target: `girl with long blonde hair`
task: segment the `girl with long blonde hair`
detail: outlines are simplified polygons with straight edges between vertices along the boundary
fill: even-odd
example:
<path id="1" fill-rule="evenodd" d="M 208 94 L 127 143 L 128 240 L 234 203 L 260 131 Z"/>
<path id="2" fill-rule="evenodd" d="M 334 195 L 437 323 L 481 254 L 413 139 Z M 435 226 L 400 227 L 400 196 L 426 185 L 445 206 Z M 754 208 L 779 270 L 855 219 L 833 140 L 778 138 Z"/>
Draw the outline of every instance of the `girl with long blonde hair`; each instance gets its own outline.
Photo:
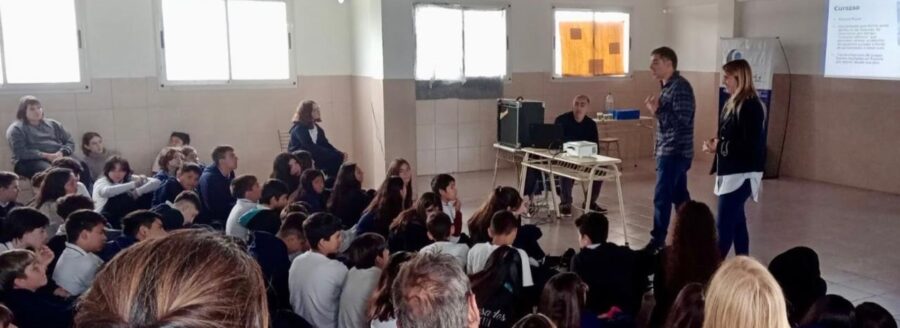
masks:
<path id="1" fill-rule="evenodd" d="M 704 142 L 703 151 L 715 154 L 715 158 L 711 172 L 717 175 L 713 193 L 719 196 L 717 229 L 719 238 L 718 243 L 721 257 L 726 257 L 733 244 L 737 255 L 749 255 L 749 238 L 744 205 L 751 196 L 757 202 L 765 163 L 765 134 L 766 110 L 758 95 L 753 83 L 753 73 L 747 61 L 740 59 L 729 62 L 723 66 L 723 83 L 730 96 L 724 105 L 719 116 L 718 136 Z"/>
<path id="2" fill-rule="evenodd" d="M 782 290 L 774 278 L 763 265 L 750 257 L 738 256 L 725 262 L 712 278 L 706 294 L 704 328 L 790 328 L 788 321 L 786 305 Z"/>

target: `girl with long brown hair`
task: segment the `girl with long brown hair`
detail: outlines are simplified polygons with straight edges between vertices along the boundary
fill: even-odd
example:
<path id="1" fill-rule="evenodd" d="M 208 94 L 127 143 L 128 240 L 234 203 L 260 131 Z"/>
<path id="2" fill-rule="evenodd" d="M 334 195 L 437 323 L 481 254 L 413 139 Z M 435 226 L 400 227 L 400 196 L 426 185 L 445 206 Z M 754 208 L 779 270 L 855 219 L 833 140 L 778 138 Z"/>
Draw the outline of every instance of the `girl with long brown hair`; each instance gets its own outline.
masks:
<path id="1" fill-rule="evenodd" d="M 377 192 L 374 198 L 365 210 L 357 225 L 357 234 L 369 232 L 375 232 L 386 238 L 389 236 L 390 225 L 393 221 L 403 210 L 403 195 L 405 191 L 405 186 L 402 179 L 396 176 L 391 176 L 384 180 Z"/>
<path id="2" fill-rule="evenodd" d="M 426 226 L 426 222 L 429 216 L 434 213 L 439 212 L 441 204 L 439 196 L 432 192 L 425 192 L 416 202 L 416 206 L 406 210 L 396 217 L 390 226 L 389 240 L 389 248 L 393 251 L 407 251 L 416 252 L 431 243 L 428 237 L 428 232 Z"/>
<path id="3" fill-rule="evenodd" d="M 413 189 L 412 176 L 412 170 L 408 161 L 402 158 L 396 158 L 391 163 L 387 171 L 387 176 L 398 176 L 403 180 L 406 191 L 404 195 L 403 206 L 404 210 L 412 207 L 415 196 Z"/>
<path id="4" fill-rule="evenodd" d="M 737 255 L 749 255 L 749 238 L 744 205 L 751 196 L 757 202 L 765 163 L 765 140 L 766 110 L 758 95 L 753 83 L 753 74 L 747 61 L 740 59 L 729 62 L 723 66 L 723 82 L 730 97 L 726 102 L 719 116 L 718 136 L 704 142 L 703 150 L 716 155 L 710 172 L 716 174 L 714 193 L 719 196 L 718 207 L 718 227 L 720 255 L 727 256 L 733 244 Z"/>
<path id="5" fill-rule="evenodd" d="M 678 208 L 672 236 L 672 245 L 664 248 L 660 255 L 660 260 L 654 276 L 654 296 L 656 302 L 651 319 L 651 326 L 659 326 L 664 322 L 676 296 L 683 287 L 691 283 L 698 283 L 704 287 L 722 262 L 717 243 L 715 221 L 710 208 L 701 202 L 689 201 Z"/>
<path id="6" fill-rule="evenodd" d="M 415 254 L 408 252 L 397 252 L 390 256 L 386 267 L 380 276 L 378 284 L 369 301 L 368 318 L 371 323 L 371 327 L 376 328 L 396 327 L 396 319 L 394 316 L 394 307 L 392 301 L 392 286 L 397 276 L 402 265 L 412 259 Z"/>

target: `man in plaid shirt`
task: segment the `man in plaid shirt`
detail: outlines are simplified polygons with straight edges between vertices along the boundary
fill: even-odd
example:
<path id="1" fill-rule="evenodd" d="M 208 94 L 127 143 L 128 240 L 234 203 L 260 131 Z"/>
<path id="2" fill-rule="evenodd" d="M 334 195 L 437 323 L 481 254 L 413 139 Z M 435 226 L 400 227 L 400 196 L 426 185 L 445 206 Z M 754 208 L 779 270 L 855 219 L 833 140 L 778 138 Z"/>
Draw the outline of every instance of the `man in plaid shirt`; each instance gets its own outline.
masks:
<path id="1" fill-rule="evenodd" d="M 651 235 L 652 239 L 648 247 L 660 248 L 664 246 L 672 208 L 691 199 L 687 187 L 687 172 L 690 168 L 693 156 L 693 139 L 695 104 L 694 94 L 690 83 L 680 75 L 677 69 L 677 57 L 674 51 L 666 46 L 652 51 L 650 69 L 655 79 L 660 81 L 662 88 L 660 95 L 647 97 L 644 104 L 656 117 L 658 121 L 656 149 L 657 171 L 657 180 L 654 198 L 654 225 Z"/>

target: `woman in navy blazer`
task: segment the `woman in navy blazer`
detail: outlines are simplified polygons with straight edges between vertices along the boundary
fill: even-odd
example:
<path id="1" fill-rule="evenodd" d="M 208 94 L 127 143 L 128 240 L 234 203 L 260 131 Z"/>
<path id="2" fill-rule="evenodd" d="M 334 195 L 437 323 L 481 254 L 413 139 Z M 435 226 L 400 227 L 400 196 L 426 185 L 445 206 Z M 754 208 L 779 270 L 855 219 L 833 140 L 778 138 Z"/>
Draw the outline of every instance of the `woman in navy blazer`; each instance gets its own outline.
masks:
<path id="1" fill-rule="evenodd" d="M 293 125 L 290 131 L 290 140 L 288 149 L 291 153 L 297 150 L 305 150 L 311 154 L 317 168 L 323 170 L 327 177 L 327 181 L 333 181 L 341 165 L 347 157 L 345 153 L 335 148 L 329 141 L 326 136 L 325 132 L 317 123 L 322 121 L 319 107 L 317 103 L 311 100 L 307 100 L 300 103 L 292 119 Z M 333 184 L 328 184 L 329 187 Z"/>
<path id="2" fill-rule="evenodd" d="M 716 174 L 714 193 L 719 196 L 718 209 L 718 228 L 720 255 L 725 258 L 734 244 L 736 255 L 749 255 L 749 239 L 744 204 L 751 196 L 757 202 L 765 163 L 765 132 L 766 110 L 759 97 L 753 83 L 753 74 L 747 61 L 740 59 L 729 62 L 723 66 L 723 80 L 730 97 L 726 102 L 719 116 L 719 128 L 717 137 L 704 142 L 703 147 L 704 151 L 716 154 L 711 172 Z"/>

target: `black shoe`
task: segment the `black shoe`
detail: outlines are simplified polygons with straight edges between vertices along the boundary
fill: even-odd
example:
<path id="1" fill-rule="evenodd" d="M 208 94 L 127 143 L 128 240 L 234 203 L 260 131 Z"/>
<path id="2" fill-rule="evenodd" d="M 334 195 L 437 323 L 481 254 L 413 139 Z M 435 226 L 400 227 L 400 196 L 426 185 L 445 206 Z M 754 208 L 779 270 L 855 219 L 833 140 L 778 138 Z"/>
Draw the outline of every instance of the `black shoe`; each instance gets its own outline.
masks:
<path id="1" fill-rule="evenodd" d="M 608 210 L 602 207 L 601 207 L 595 203 L 592 203 L 590 206 L 590 210 L 594 212 L 597 212 L 601 214 L 605 214 L 609 211 Z"/>
<path id="2" fill-rule="evenodd" d="M 572 208 L 571 204 L 560 204 L 559 209 L 560 215 L 563 216 L 571 216 L 572 214 Z"/>

